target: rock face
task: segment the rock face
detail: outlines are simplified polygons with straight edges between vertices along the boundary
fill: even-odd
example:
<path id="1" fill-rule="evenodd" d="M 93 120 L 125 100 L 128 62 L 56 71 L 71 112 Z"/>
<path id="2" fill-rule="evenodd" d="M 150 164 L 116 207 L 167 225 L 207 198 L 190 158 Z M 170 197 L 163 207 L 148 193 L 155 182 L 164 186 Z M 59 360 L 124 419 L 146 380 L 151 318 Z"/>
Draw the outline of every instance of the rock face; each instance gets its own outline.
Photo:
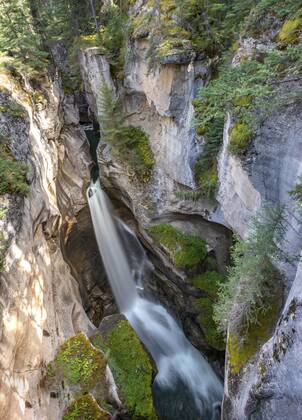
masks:
<path id="1" fill-rule="evenodd" d="M 301 160 L 302 156 L 301 115 L 301 105 L 293 105 L 270 117 L 260 129 L 251 149 L 243 163 L 236 158 L 229 156 L 227 151 L 229 121 L 226 125 L 224 144 L 219 163 L 220 175 L 220 185 L 218 198 L 226 220 L 234 230 L 243 235 L 247 232 L 248 222 L 262 204 L 266 203 L 286 205 L 286 237 L 283 246 L 291 256 L 300 254 L 302 246 L 302 234 L 301 216 L 294 201 L 290 197 L 289 193 L 294 187 L 302 171 Z M 301 409 L 301 398 L 302 386 L 297 369 L 300 364 L 300 353 L 297 349 L 301 346 L 301 319 L 300 304 L 301 266 L 280 264 L 288 294 L 281 314 L 271 338 L 247 364 L 238 375 L 233 375 L 227 367 L 225 385 L 224 419 L 270 419 L 273 415 L 275 419 L 296 418 Z"/>
<path id="2" fill-rule="evenodd" d="M 141 127 L 149 135 L 151 147 L 154 153 L 156 162 L 153 177 L 149 185 L 140 185 L 134 182 L 130 182 L 127 172 L 118 162 L 112 161 L 108 148 L 101 150 L 99 154 L 102 169 L 101 173 L 102 179 L 108 189 L 113 188 L 120 190 L 125 203 L 142 223 L 148 222 L 152 214 L 161 213 L 183 207 L 185 212 L 190 212 L 191 204 L 180 200 L 174 196 L 180 185 L 194 187 L 192 168 L 200 148 L 193 126 L 193 107 L 191 103 L 208 72 L 202 61 L 186 64 L 167 64 L 150 73 L 144 57 L 147 46 L 146 41 L 138 40 L 133 47 L 135 52 L 134 59 L 129 59 L 126 64 L 124 85 L 115 87 L 116 92 L 122 99 L 127 124 Z M 111 86 L 114 86 L 105 57 L 99 54 L 96 49 L 87 49 L 80 54 L 80 64 L 88 102 L 92 111 L 97 116 L 98 111 L 94 108 L 100 97 L 100 87 L 103 79 Z"/>
<path id="3" fill-rule="evenodd" d="M 50 389 L 43 387 L 42 375 L 47 362 L 53 358 L 57 348 L 62 341 L 80 331 L 90 333 L 95 329 L 84 311 L 78 285 L 63 257 L 60 245 L 60 226 L 65 219 L 72 220 L 86 205 L 86 190 L 90 177 L 89 169 L 90 165 L 89 149 L 84 135 L 78 125 L 76 109 L 72 104 L 65 102 L 58 85 L 54 84 L 46 100 L 34 108 L 29 92 L 25 93 L 12 81 L 2 74 L 1 86 L 7 88 L 13 96 L 25 109 L 28 116 L 25 121 L 19 118 L 14 121 L 7 115 L 1 117 L 1 128 L 9 128 L 12 150 L 17 157 L 29 165 L 30 193 L 23 199 L 10 196 L 0 197 L 1 208 L 6 206 L 7 212 L 1 221 L 1 230 L 6 233 L 9 244 L 4 263 L 6 268 L 1 274 L 1 329 L 0 346 L 1 350 L 0 367 L 1 371 L 0 390 L 0 417 L 4 419 L 60 419 L 66 404 L 68 390 L 61 389 L 59 393 L 51 393 Z"/>

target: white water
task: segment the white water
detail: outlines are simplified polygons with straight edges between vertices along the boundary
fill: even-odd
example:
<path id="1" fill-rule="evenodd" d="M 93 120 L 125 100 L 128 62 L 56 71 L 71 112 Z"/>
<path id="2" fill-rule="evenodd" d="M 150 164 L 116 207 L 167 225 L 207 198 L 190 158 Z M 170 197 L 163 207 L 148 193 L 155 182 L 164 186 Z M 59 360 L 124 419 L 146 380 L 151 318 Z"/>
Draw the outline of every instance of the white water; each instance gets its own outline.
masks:
<path id="1" fill-rule="evenodd" d="M 182 415 L 181 419 L 196 420 L 202 418 L 207 420 L 220 418 L 217 409 L 222 399 L 223 387 L 209 364 L 195 348 L 188 341 L 179 325 L 164 307 L 147 299 L 143 295 L 143 276 L 148 270 L 149 263 L 143 249 L 133 233 L 118 219 L 114 215 L 113 209 L 109 200 L 98 182 L 90 187 L 87 194 L 97 241 L 111 286 L 119 309 L 126 317 L 151 354 L 156 363 L 158 371 L 156 382 L 160 388 L 171 390 L 173 399 L 173 390 L 180 381 L 187 392 L 180 392 L 185 395 L 190 395 L 199 414 L 194 417 Z M 176 404 L 176 400 L 171 402 Z M 189 403 L 186 399 L 185 404 Z M 167 416 L 166 418 L 175 418 Z"/>

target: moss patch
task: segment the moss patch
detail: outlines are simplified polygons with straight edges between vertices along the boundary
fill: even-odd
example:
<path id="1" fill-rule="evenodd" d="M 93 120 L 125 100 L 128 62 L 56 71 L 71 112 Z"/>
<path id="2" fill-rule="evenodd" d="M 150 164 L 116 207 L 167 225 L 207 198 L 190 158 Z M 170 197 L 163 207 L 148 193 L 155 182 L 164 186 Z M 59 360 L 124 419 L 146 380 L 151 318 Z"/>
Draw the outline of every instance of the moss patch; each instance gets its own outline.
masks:
<path id="1" fill-rule="evenodd" d="M 80 333 L 65 341 L 59 350 L 54 361 L 48 367 L 48 372 L 54 374 L 62 374 L 69 385 L 80 385 L 82 390 L 88 390 L 93 388 L 105 375 L 106 359 L 99 349 L 95 348 L 89 341 L 84 333 Z"/>
<path id="2" fill-rule="evenodd" d="M 90 394 L 85 394 L 87 395 L 82 395 L 72 402 L 67 409 L 63 417 L 63 420 L 109 420 L 112 418 L 108 413 L 101 409 L 95 400 Z"/>
<path id="3" fill-rule="evenodd" d="M 154 372 L 153 365 L 150 358 L 136 334 L 127 320 L 120 320 L 112 329 L 108 335 L 108 339 L 104 340 L 99 336 L 92 337 L 93 344 L 108 352 L 109 365 L 112 370 L 126 408 L 133 414 L 132 419 L 156 419 L 152 396 L 152 387 Z"/>
<path id="4" fill-rule="evenodd" d="M 254 136 L 254 132 L 253 131 L 246 123 L 237 122 L 233 127 L 231 130 L 230 137 L 230 142 L 228 148 L 229 152 L 235 155 L 238 155 L 245 151 L 249 145 Z"/>
<path id="5" fill-rule="evenodd" d="M 192 278 L 190 281 L 194 286 L 207 293 L 207 297 L 199 298 L 195 300 L 195 308 L 199 313 L 197 320 L 201 326 L 208 344 L 215 349 L 222 351 L 225 349 L 225 343 L 223 335 L 218 331 L 217 326 L 213 318 L 214 313 L 214 309 L 213 307 L 218 297 L 219 286 L 224 280 L 224 278 L 216 272 L 207 272 L 203 274 Z"/>
<path id="6" fill-rule="evenodd" d="M 285 21 L 278 35 L 278 40 L 284 44 L 286 45 L 291 44 L 295 44 L 299 42 L 299 38 L 301 34 L 302 30 L 302 9 L 300 9 L 293 18 Z"/>
<path id="7" fill-rule="evenodd" d="M 195 268 L 205 259 L 207 252 L 205 242 L 198 236 L 186 234 L 170 225 L 166 224 L 159 224 L 153 226 L 148 229 L 151 236 L 162 246 L 167 249 L 173 261 L 178 268 Z"/>
<path id="8" fill-rule="evenodd" d="M 280 296 L 273 294 L 270 302 L 268 302 L 268 311 L 262 310 L 259 314 L 258 319 L 258 323 L 249 325 L 246 331 L 236 332 L 230 332 L 228 338 L 227 346 L 228 352 L 228 357 L 231 373 L 235 375 L 238 374 L 247 363 L 250 358 L 255 355 L 262 345 L 269 339 L 278 316 L 281 305 L 281 300 Z"/>

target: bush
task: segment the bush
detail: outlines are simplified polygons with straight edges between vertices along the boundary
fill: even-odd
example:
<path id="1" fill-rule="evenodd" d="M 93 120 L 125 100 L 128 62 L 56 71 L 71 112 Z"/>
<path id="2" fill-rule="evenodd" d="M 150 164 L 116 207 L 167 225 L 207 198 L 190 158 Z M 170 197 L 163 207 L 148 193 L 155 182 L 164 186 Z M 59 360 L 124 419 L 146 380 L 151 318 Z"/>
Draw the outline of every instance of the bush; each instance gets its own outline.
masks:
<path id="1" fill-rule="evenodd" d="M 228 149 L 231 154 L 236 155 L 240 155 L 246 150 L 254 136 L 254 133 L 252 129 L 245 123 L 237 122 L 233 127 L 231 130 L 230 137 L 230 142 L 228 146 Z"/>
<path id="2" fill-rule="evenodd" d="M 206 246 L 203 240 L 197 236 L 186 234 L 170 225 L 166 224 L 158 224 L 150 227 L 148 230 L 152 237 L 165 248 L 167 249 L 173 261 L 178 268 L 195 268 L 206 258 L 207 252 Z"/>
<path id="3" fill-rule="evenodd" d="M 9 194 L 27 195 L 29 188 L 26 180 L 27 166 L 21 162 L 17 161 L 13 155 L 10 151 L 7 146 L 0 144 L 0 195 Z"/>
<path id="4" fill-rule="evenodd" d="M 272 261 L 285 261 L 289 262 L 293 260 L 279 247 L 285 233 L 284 218 L 284 209 L 279 207 L 274 208 L 266 208 L 260 216 L 253 219 L 250 230 L 249 236 L 244 240 L 238 238 L 232 250 L 232 256 L 233 264 L 229 269 L 229 273 L 227 281 L 221 287 L 219 291 L 219 298 L 218 302 L 215 306 L 215 318 L 221 331 L 226 331 L 228 326 L 232 329 L 247 328 L 252 325 L 257 323 L 261 314 L 270 310 L 270 297 L 275 287 L 279 277 L 278 273 L 272 264 Z"/>

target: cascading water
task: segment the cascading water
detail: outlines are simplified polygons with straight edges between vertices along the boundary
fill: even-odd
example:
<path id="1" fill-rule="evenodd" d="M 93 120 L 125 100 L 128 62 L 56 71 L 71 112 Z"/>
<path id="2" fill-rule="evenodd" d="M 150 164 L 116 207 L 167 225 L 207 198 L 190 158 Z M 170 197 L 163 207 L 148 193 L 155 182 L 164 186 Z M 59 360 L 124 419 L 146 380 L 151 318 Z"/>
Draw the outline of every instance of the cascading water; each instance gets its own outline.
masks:
<path id="1" fill-rule="evenodd" d="M 144 296 L 143 285 L 143 277 L 150 264 L 143 249 L 133 233 L 115 216 L 110 202 L 100 185 L 99 180 L 88 189 L 88 200 L 97 241 L 106 271 L 119 309 L 126 317 L 152 356 L 156 363 L 158 371 L 154 384 L 155 402 L 161 418 L 165 420 L 196 420 L 200 419 L 209 420 L 220 419 L 219 409 L 222 398 L 223 388 L 221 383 L 208 363 L 196 349 L 188 341 L 179 325 L 163 306 L 148 299 Z"/>

